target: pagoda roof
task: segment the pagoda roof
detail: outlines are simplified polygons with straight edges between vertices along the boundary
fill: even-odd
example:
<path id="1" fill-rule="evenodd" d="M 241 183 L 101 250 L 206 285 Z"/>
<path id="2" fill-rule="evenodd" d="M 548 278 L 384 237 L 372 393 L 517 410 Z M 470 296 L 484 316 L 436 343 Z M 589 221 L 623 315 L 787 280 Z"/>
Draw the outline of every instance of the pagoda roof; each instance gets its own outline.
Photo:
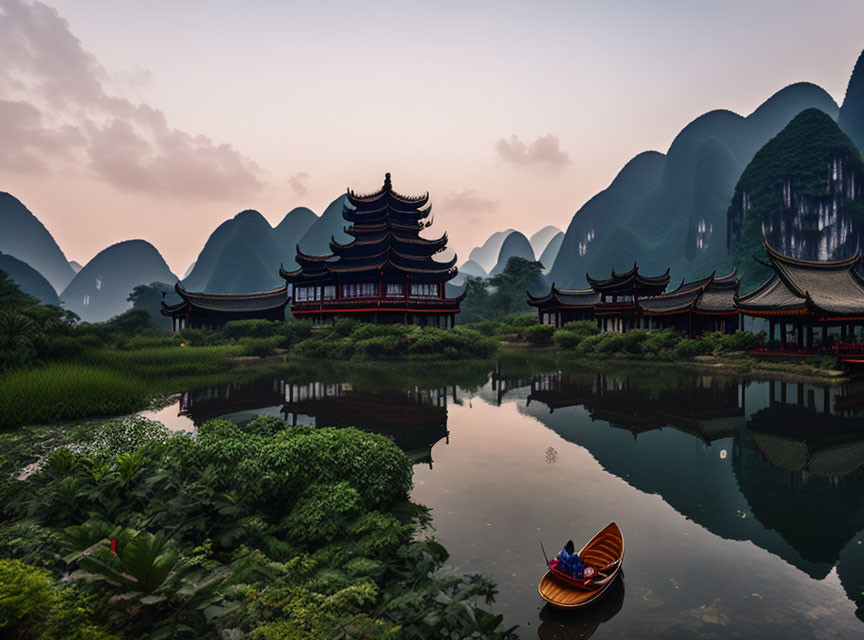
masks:
<path id="1" fill-rule="evenodd" d="M 859 441 L 836 445 L 814 450 L 806 441 L 771 433 L 767 433 L 752 429 L 747 429 L 760 451 L 771 464 L 779 468 L 794 471 L 807 471 L 815 475 L 828 476 L 839 476 L 849 474 L 861 466 L 864 461 L 864 441 Z"/>
<path id="2" fill-rule="evenodd" d="M 782 254 L 774 249 L 764 239 L 764 244 L 770 261 L 768 265 L 774 272 L 765 283 L 746 295 L 736 298 L 736 304 L 741 310 L 752 315 L 783 315 L 864 316 L 864 284 L 860 254 L 842 260 L 826 261 L 815 261 L 793 258 Z"/>
<path id="3" fill-rule="evenodd" d="M 314 281 L 318 283 L 332 279 L 335 274 L 351 274 L 349 279 L 353 280 L 365 275 L 372 278 L 378 278 L 382 273 L 390 277 L 406 273 L 449 280 L 456 275 L 456 257 L 444 262 L 436 262 L 432 256 L 446 248 L 448 239 L 446 233 L 435 239 L 422 238 L 418 233 L 432 222 L 424 220 L 431 208 L 421 209 L 427 204 L 428 194 L 417 197 L 404 196 L 393 191 L 389 172 L 382 188 L 373 194 L 359 195 L 348 189 L 348 201 L 343 210 L 343 218 L 355 222 L 345 230 L 355 238 L 349 243 L 339 243 L 331 235 L 329 254 L 316 256 L 304 254 L 298 246 L 296 260 L 300 268 L 289 272 L 280 267 L 280 275 L 289 282 Z"/>
<path id="4" fill-rule="evenodd" d="M 535 297 L 529 291 L 528 296 L 528 304 L 536 307 L 549 305 L 550 304 L 561 307 L 580 308 L 590 308 L 600 302 L 600 294 L 592 289 L 574 290 L 558 289 L 553 282 L 550 293 L 545 296 Z"/>
<path id="5" fill-rule="evenodd" d="M 288 303 L 287 285 L 272 290 L 247 294 L 212 294 L 186 291 L 178 282 L 175 286 L 175 291 L 183 300 L 179 303 L 170 305 L 162 301 L 162 314 L 167 315 L 185 310 L 191 307 L 210 311 L 233 312 L 240 312 L 263 311 L 284 306 Z"/>
<path id="6" fill-rule="evenodd" d="M 590 274 L 586 274 L 586 278 L 593 290 L 603 293 L 613 293 L 619 291 L 640 288 L 663 291 L 670 281 L 669 268 L 663 274 L 656 276 L 645 276 L 640 273 L 635 261 L 633 267 L 626 272 L 619 274 L 612 270 L 611 277 L 603 279 L 592 278 Z"/>
<path id="7" fill-rule="evenodd" d="M 393 203 L 398 209 L 400 204 L 405 205 L 415 209 L 423 206 L 428 202 L 429 196 L 428 192 L 420 196 L 408 196 L 397 193 L 392 189 L 391 176 L 389 172 L 385 174 L 385 180 L 381 189 L 373 193 L 367 194 L 358 194 L 349 188 L 347 190 L 347 196 L 351 204 L 356 207 L 373 203 L 377 203 L 381 201 Z"/>
<path id="8" fill-rule="evenodd" d="M 739 286 L 736 270 L 724 276 L 716 277 L 714 273 L 703 279 L 687 283 L 682 281 L 681 285 L 671 292 L 638 301 L 639 306 L 646 315 L 668 315 L 693 311 L 699 313 L 737 313 L 734 298 Z"/>

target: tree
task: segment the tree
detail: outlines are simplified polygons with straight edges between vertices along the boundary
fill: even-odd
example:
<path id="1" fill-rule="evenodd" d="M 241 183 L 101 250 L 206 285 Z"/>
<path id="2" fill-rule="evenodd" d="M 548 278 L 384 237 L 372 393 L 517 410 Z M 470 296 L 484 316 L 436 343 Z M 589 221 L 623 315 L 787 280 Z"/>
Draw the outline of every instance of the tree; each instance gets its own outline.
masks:
<path id="1" fill-rule="evenodd" d="M 37 299 L 21 291 L 19 287 L 9 276 L 5 271 L 0 270 L 0 308 L 7 310 L 24 308 L 40 304 Z"/>
<path id="2" fill-rule="evenodd" d="M 133 310 L 141 310 L 147 312 L 153 326 L 162 331 L 171 331 L 171 319 L 161 314 L 161 304 L 163 293 L 172 293 L 174 288 L 169 285 L 159 282 L 154 282 L 149 285 L 137 285 L 126 299 L 133 304 Z"/>
<path id="3" fill-rule="evenodd" d="M 469 322 L 483 318 L 497 320 L 510 313 L 527 312 L 526 291 L 538 292 L 546 286 L 542 275 L 543 265 L 539 262 L 511 256 L 502 272 L 487 280 L 469 277 L 467 281 L 467 294 L 462 306 L 462 322 Z M 494 291 L 490 292 L 490 286 Z"/>

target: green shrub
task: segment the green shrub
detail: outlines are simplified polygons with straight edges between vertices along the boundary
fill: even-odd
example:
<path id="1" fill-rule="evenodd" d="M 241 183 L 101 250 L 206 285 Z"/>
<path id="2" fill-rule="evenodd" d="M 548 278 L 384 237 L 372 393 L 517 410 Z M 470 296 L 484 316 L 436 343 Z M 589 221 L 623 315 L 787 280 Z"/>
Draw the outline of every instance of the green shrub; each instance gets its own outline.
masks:
<path id="1" fill-rule="evenodd" d="M 183 342 L 187 343 L 192 346 L 205 346 L 211 343 L 213 339 L 213 336 L 201 329 L 185 328 L 178 333 Z"/>
<path id="2" fill-rule="evenodd" d="M 533 326 L 539 323 L 539 319 L 537 314 L 533 312 L 529 313 L 510 313 L 504 317 L 504 323 L 514 327 L 519 327 L 521 328 Z"/>
<path id="3" fill-rule="evenodd" d="M 535 324 L 524 329 L 522 333 L 525 339 L 533 346 L 547 346 L 551 344 L 555 329 L 552 325 L 547 325 Z"/>
<path id="4" fill-rule="evenodd" d="M 178 339 L 173 336 L 151 336 L 137 335 L 124 342 L 123 347 L 128 350 L 135 350 L 159 348 L 171 348 L 179 345 Z"/>
<path id="5" fill-rule="evenodd" d="M 47 625 L 47 620 L 50 609 L 59 599 L 50 573 L 43 569 L 12 559 L 0 559 L 0 629 L 5 637 L 13 638 L 34 637 L 38 635 L 34 630 Z"/>
<path id="6" fill-rule="evenodd" d="M 283 336 L 284 342 L 286 346 L 307 338 L 313 333 L 314 325 L 311 320 L 291 319 L 283 322 L 277 323 L 279 334 Z"/>
<path id="7" fill-rule="evenodd" d="M 348 526 L 361 511 L 362 501 L 358 492 L 347 482 L 343 481 L 332 484 L 324 484 L 314 485 L 298 500 L 289 514 L 282 521 L 280 528 L 294 543 L 305 546 L 316 546 L 333 541 L 347 532 Z"/>
<path id="8" fill-rule="evenodd" d="M 388 438 L 350 428 L 341 429 L 325 428 L 314 430 L 287 428 L 274 438 L 255 448 L 238 467 L 238 486 L 262 504 L 278 505 L 299 495 L 307 486 L 317 483 L 334 483 L 350 477 L 352 487 L 357 490 L 367 508 L 376 508 L 404 498 L 411 487 L 411 468 L 404 453 Z"/>
<path id="9" fill-rule="evenodd" d="M 277 335 L 281 333 L 280 323 L 261 319 L 249 319 L 228 322 L 223 326 L 219 332 L 222 337 L 231 340 L 238 340 L 244 338 L 269 338 Z"/>
<path id="10" fill-rule="evenodd" d="M 729 351 L 751 351 L 761 346 L 764 336 L 738 330 L 732 334 L 724 335 L 721 340 L 721 344 L 724 350 Z"/>
<path id="11" fill-rule="evenodd" d="M 648 336 L 642 344 L 642 352 L 646 355 L 653 355 L 665 350 L 669 350 L 676 346 L 683 338 L 682 334 L 673 329 L 654 330 L 650 331 Z"/>
<path id="12" fill-rule="evenodd" d="M 341 337 L 351 336 L 360 326 L 361 324 L 357 319 L 338 319 L 333 324 L 331 329 L 334 335 Z"/>
<path id="13" fill-rule="evenodd" d="M 500 335 L 508 333 L 512 333 L 513 329 L 512 325 L 497 321 L 489 320 L 481 320 L 479 321 L 456 325 L 462 328 L 475 331 L 483 335 L 488 337 Z"/>
<path id="14" fill-rule="evenodd" d="M 262 357 L 268 356 L 274 354 L 276 350 L 282 346 L 282 338 L 277 336 L 262 338 L 244 338 L 241 343 L 246 355 Z"/>
<path id="15" fill-rule="evenodd" d="M 699 341 L 701 340 L 685 338 L 680 341 L 674 348 L 674 352 L 676 359 L 683 360 L 688 360 L 693 358 L 698 355 L 705 353 L 708 346 L 708 344 Z"/>
<path id="16" fill-rule="evenodd" d="M 553 340 L 558 347 L 564 349 L 576 349 L 583 340 L 590 336 L 597 335 L 599 332 L 595 321 L 587 320 L 568 323 L 554 334 Z"/>
<path id="17" fill-rule="evenodd" d="M 643 345 L 650 335 L 648 331 L 642 330 L 632 330 L 622 334 L 619 341 L 621 350 L 628 354 L 634 355 L 641 354 Z"/>

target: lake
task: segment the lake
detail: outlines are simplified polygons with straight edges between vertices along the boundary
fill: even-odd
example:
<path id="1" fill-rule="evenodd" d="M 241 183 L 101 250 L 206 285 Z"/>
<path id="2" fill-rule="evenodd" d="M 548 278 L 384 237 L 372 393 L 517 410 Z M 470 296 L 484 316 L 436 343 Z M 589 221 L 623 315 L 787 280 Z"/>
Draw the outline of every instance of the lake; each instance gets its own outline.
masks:
<path id="1" fill-rule="evenodd" d="M 391 436 L 415 462 L 414 500 L 432 508 L 434 534 L 452 554 L 447 568 L 460 573 L 485 572 L 500 588 L 494 608 L 526 638 L 861 638 L 864 633 L 864 512 L 864 383 L 833 386 L 709 375 L 663 368 L 524 365 L 488 367 L 479 365 L 331 368 L 323 372 L 251 379 L 183 393 L 177 402 L 149 415 L 176 429 L 194 429 L 194 424 L 218 416 L 241 422 L 264 412 L 293 423 L 326 426 L 355 426 Z M 570 537 L 578 547 L 610 521 L 617 521 L 626 537 L 623 577 L 598 604 L 583 612 L 559 612 L 544 606 L 536 587 L 545 567 L 539 541 L 554 555 Z"/>

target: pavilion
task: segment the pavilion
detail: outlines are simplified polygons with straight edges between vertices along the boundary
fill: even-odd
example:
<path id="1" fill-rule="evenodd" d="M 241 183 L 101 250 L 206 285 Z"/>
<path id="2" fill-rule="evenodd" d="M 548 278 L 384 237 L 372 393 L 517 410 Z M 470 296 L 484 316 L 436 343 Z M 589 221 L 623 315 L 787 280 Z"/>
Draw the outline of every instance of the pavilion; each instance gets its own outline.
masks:
<path id="1" fill-rule="evenodd" d="M 161 314 L 172 318 L 172 330 L 176 332 L 186 328 L 212 329 L 220 327 L 230 321 L 252 319 L 260 319 L 272 321 L 281 321 L 285 319 L 285 308 L 289 300 L 286 286 L 263 292 L 248 294 L 219 294 L 197 293 L 186 291 L 177 283 L 174 291 L 183 299 L 178 304 L 168 305 L 163 298 L 161 305 Z"/>
<path id="2" fill-rule="evenodd" d="M 839 327 L 841 343 L 855 342 L 855 331 L 864 324 L 864 265 L 859 254 L 842 260 L 826 261 L 813 261 L 789 257 L 778 252 L 765 241 L 765 246 L 772 274 L 767 281 L 753 291 L 735 299 L 738 309 L 746 315 L 769 321 L 769 340 L 776 341 L 778 324 L 780 330 L 779 337 L 782 347 L 786 347 L 787 337 L 792 332 L 794 348 L 799 351 L 812 350 L 817 346 L 814 331 L 820 328 L 819 346 L 824 349 L 830 345 L 829 328 Z"/>
<path id="3" fill-rule="evenodd" d="M 682 284 L 671 292 L 638 301 L 640 311 L 645 319 L 646 328 L 675 328 L 689 337 L 694 337 L 707 332 L 734 333 L 739 327 L 739 312 L 735 305 L 735 297 L 738 293 L 740 282 L 734 270 L 727 275 L 718 277 L 713 274 L 700 280 Z"/>

